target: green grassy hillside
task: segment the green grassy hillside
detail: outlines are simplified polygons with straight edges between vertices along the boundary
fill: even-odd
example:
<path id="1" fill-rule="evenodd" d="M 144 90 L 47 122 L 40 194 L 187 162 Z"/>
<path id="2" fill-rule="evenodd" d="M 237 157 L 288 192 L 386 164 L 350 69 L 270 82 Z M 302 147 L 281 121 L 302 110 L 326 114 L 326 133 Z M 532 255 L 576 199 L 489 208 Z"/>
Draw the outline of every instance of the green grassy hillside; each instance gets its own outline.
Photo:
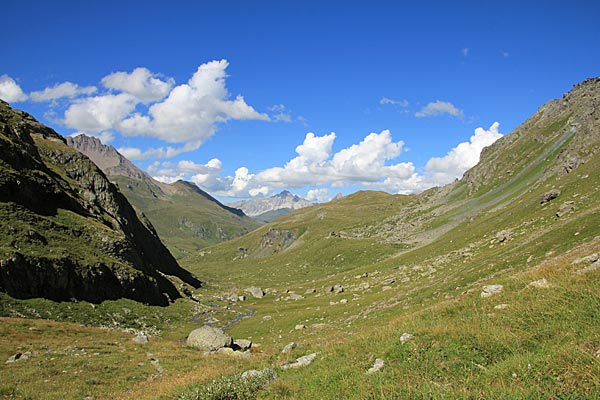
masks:
<path id="1" fill-rule="evenodd" d="M 111 180 L 117 183 L 120 189 L 132 204 L 136 205 L 152 223 L 161 238 L 176 258 L 181 258 L 196 254 L 202 249 L 208 246 L 238 237 L 259 227 L 260 223 L 244 215 L 238 210 L 225 206 L 192 184 L 181 181 L 168 185 L 163 184 L 159 186 L 155 183 L 122 176 L 111 176 Z"/>

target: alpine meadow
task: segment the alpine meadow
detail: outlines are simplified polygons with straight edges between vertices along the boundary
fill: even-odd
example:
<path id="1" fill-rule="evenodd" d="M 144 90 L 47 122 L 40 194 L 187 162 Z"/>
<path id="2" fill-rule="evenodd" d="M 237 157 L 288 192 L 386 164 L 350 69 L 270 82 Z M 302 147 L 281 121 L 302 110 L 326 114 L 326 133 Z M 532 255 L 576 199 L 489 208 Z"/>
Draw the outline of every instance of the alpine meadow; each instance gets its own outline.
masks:
<path id="1" fill-rule="evenodd" d="M 8 2 L 7 20 L 32 17 L 29 30 L 7 21 L 5 57 L 0 64 L 0 399 L 96 400 L 171 399 L 599 399 L 600 393 L 600 82 L 597 72 L 600 10 L 594 2 L 532 4 L 433 4 L 428 7 L 388 2 L 308 2 L 296 5 L 267 2 L 216 5 L 68 2 L 51 7 L 42 1 Z M 452 134 L 458 131 L 474 132 L 471 137 Z"/>

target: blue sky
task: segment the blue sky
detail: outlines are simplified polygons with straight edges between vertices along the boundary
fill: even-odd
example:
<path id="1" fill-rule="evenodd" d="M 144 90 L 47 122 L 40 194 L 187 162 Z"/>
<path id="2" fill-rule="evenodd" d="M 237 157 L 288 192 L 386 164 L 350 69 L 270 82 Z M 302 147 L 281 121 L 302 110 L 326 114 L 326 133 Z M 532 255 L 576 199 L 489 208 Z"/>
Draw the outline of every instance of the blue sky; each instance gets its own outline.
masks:
<path id="1" fill-rule="evenodd" d="M 0 97 L 66 135 L 82 132 L 100 137 L 154 176 L 166 181 L 189 179 L 224 201 L 271 194 L 287 189 L 320 202 L 340 192 L 345 194 L 361 189 L 385 190 L 394 193 L 415 191 L 452 181 L 477 161 L 481 148 L 513 130 L 546 101 L 560 96 L 583 79 L 600 75 L 600 4 L 596 1 L 489 1 L 443 2 L 359 1 L 238 1 L 220 2 L 54 1 L 4 0 L 2 26 L 3 54 L 0 58 Z"/>

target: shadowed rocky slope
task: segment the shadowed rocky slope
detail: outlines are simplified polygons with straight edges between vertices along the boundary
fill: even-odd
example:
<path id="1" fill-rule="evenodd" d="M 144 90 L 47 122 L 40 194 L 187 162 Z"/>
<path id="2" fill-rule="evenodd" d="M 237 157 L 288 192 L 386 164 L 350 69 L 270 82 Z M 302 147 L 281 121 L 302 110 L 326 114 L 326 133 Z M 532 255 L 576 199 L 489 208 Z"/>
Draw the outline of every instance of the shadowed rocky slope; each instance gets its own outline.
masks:
<path id="1" fill-rule="evenodd" d="M 200 281 L 180 266 L 161 242 L 150 222 L 141 220 L 126 199 L 93 162 L 67 145 L 64 138 L 51 129 L 42 125 L 27 113 L 11 109 L 7 103 L 0 101 L 0 289 L 17 298 L 43 297 L 55 300 L 81 299 L 96 302 L 124 297 L 153 304 L 167 304 L 169 300 L 181 296 L 174 281 L 182 285 L 200 286 Z"/>

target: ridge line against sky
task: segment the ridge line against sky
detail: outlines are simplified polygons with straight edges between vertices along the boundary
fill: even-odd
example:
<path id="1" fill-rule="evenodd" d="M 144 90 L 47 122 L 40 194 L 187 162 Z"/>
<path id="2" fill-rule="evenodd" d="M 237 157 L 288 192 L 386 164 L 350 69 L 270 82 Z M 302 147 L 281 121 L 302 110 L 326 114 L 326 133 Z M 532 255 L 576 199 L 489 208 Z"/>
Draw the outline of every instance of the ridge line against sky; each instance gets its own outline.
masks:
<path id="1" fill-rule="evenodd" d="M 600 8 L 595 2 L 576 1 L 568 6 L 553 1 L 540 8 L 533 2 L 474 5 L 469 2 L 434 2 L 427 7 L 375 1 L 343 4 L 308 1 L 300 5 L 260 2 L 253 5 L 235 1 L 227 6 L 174 3 L 169 10 L 139 2 L 122 3 L 115 18 L 111 2 L 83 4 L 65 1 L 51 7 L 42 1 L 7 1 L 8 54 L 0 60 L 0 98 L 27 111 L 65 135 L 84 133 L 99 137 L 159 180 L 170 182 L 179 179 L 189 180 L 221 199 L 269 195 L 288 188 L 313 201 L 326 201 L 339 191 L 345 194 L 362 189 L 384 190 L 393 193 L 408 193 L 451 182 L 478 162 L 481 149 L 501 137 L 499 120 L 509 132 L 547 101 L 589 76 L 598 76 L 600 31 L 596 22 Z M 27 16 L 33 28 L 23 31 L 15 21 Z"/>

